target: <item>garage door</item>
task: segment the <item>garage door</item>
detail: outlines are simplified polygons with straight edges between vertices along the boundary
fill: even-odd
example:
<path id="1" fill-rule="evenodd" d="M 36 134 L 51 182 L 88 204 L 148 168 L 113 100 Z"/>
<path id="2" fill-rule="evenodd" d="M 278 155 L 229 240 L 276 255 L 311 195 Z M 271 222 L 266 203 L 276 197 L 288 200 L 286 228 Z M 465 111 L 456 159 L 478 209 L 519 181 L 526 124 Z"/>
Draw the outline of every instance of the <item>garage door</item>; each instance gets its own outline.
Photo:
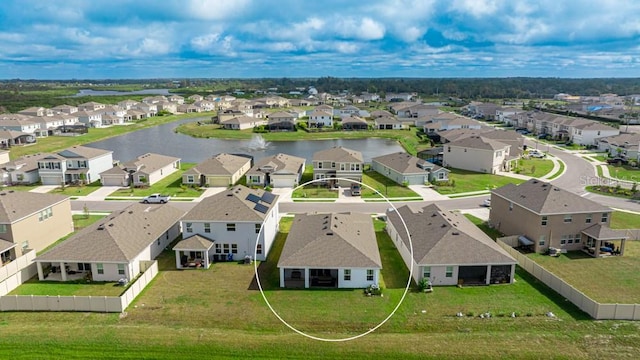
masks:
<path id="1" fill-rule="evenodd" d="M 121 176 L 120 176 L 102 176 L 101 178 L 101 182 L 103 186 L 126 186 L 123 184 L 124 180 Z"/>
<path id="2" fill-rule="evenodd" d="M 292 179 L 288 178 L 279 178 L 273 177 L 272 179 L 273 183 L 273 187 L 278 188 L 280 188 L 293 187 L 293 183 Z"/>
<path id="3" fill-rule="evenodd" d="M 62 177 L 58 176 L 41 176 L 41 183 L 44 185 L 61 185 L 62 181 Z"/>
<path id="4" fill-rule="evenodd" d="M 229 185 L 230 181 L 228 177 L 208 177 L 208 181 L 207 182 L 210 187 L 225 187 Z"/>

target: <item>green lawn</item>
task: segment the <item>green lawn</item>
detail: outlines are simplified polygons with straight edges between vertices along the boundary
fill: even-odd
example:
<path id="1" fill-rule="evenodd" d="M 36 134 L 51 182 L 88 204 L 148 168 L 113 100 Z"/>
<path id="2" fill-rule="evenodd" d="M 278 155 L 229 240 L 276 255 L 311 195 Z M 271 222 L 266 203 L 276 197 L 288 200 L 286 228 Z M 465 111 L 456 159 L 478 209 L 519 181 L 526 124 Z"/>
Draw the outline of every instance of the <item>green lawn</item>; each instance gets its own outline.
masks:
<path id="1" fill-rule="evenodd" d="M 613 256 L 605 258 L 594 258 L 580 251 L 569 252 L 558 257 L 552 257 L 540 254 L 533 254 L 527 255 L 534 261 L 574 286 L 596 301 L 604 303 L 637 303 L 640 298 L 640 271 L 640 241 L 626 241 L 623 256 Z"/>
<path id="2" fill-rule="evenodd" d="M 336 198 L 337 199 L 339 195 L 337 190 L 330 189 L 318 183 L 313 183 L 300 188 L 295 190 L 292 194 L 292 198 L 308 198 L 312 199 L 317 198 L 323 199 L 328 198 L 332 199 Z"/>
<path id="3" fill-rule="evenodd" d="M 607 165 L 609 172 L 610 176 L 617 179 L 635 182 L 640 182 L 640 169 L 624 165 L 622 166 Z"/>
<path id="4" fill-rule="evenodd" d="M 35 185 L 21 185 L 3 186 L 5 185 L 0 186 L 0 190 L 5 191 L 31 191 L 41 185 L 39 184 Z"/>
<path id="5" fill-rule="evenodd" d="M 117 282 L 89 282 L 82 280 L 62 282 L 54 281 L 39 281 L 37 276 L 20 285 L 8 295 L 29 295 L 70 296 L 119 296 L 123 291 L 123 287 L 119 286 Z"/>
<path id="6" fill-rule="evenodd" d="M 450 169 L 449 180 L 455 184 L 454 186 L 438 186 L 434 187 L 437 192 L 444 195 L 486 190 L 489 190 L 503 186 L 510 183 L 517 184 L 524 182 L 524 180 L 508 177 L 489 174 L 478 173 L 459 169 Z"/>
<path id="7" fill-rule="evenodd" d="M 367 171 L 363 173 L 363 183 L 373 188 L 382 194 L 383 196 L 391 198 L 404 197 L 421 197 L 408 187 L 403 186 L 380 174 L 374 171 Z M 361 193 L 363 198 L 380 198 L 380 196 L 373 190 L 363 185 Z"/>
<path id="8" fill-rule="evenodd" d="M 182 173 L 196 165 L 195 163 L 181 163 L 181 169 L 175 172 L 147 188 L 125 188 L 117 190 L 108 196 L 111 197 L 120 197 L 133 196 L 137 197 L 146 196 L 156 193 L 160 193 L 172 196 L 173 197 L 199 197 L 204 192 L 204 188 L 198 188 L 182 185 Z"/>
<path id="9" fill-rule="evenodd" d="M 516 173 L 533 177 L 539 178 L 546 175 L 552 171 L 554 165 L 552 160 L 546 159 L 541 159 L 534 158 L 530 159 L 521 159 L 517 160 L 517 166 L 515 170 Z"/>
<path id="10" fill-rule="evenodd" d="M 621 211 L 613 211 L 612 216 L 610 224 L 611 228 L 616 229 L 635 229 L 640 228 L 640 214 L 632 213 Z"/>
<path id="11" fill-rule="evenodd" d="M 92 183 L 85 185 L 77 185 L 61 187 L 58 187 L 48 192 L 48 193 L 65 195 L 73 197 L 81 196 L 85 196 L 99 189 L 101 185 L 100 181 L 96 181 Z"/>

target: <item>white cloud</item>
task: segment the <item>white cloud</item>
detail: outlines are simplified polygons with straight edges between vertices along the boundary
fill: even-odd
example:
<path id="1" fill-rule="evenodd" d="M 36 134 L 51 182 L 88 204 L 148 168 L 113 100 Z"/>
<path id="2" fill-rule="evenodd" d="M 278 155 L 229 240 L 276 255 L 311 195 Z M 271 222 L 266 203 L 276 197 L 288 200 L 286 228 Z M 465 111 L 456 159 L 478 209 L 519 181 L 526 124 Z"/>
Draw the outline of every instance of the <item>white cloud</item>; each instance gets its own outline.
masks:
<path id="1" fill-rule="evenodd" d="M 454 0 L 452 4 L 451 3 L 451 8 L 456 11 L 468 14 L 476 18 L 486 17 L 486 16 L 494 14 L 498 10 L 498 5 L 495 0 Z"/>
<path id="2" fill-rule="evenodd" d="M 237 54 L 233 47 L 234 38 L 230 35 L 224 36 L 218 32 L 195 37 L 190 42 L 193 49 L 201 53 L 231 56 L 236 56 Z"/>
<path id="3" fill-rule="evenodd" d="M 187 0 L 185 6 L 187 15 L 196 19 L 209 20 L 226 20 L 230 18 L 234 18 L 240 16 L 247 8 L 251 2 L 250 0 Z"/>
<path id="4" fill-rule="evenodd" d="M 338 34 L 346 38 L 351 38 L 363 40 L 377 40 L 383 38 L 385 33 L 385 27 L 380 23 L 368 17 L 359 19 L 349 18 L 338 18 L 335 23 L 334 28 Z"/>

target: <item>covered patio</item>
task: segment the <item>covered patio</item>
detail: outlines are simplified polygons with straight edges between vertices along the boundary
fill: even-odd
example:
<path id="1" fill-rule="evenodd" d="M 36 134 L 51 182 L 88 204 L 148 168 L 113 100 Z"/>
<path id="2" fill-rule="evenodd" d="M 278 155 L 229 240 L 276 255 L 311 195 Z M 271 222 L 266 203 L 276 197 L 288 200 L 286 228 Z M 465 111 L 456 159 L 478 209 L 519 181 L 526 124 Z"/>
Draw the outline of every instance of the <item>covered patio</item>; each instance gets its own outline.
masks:
<path id="1" fill-rule="evenodd" d="M 11 261 L 16 258 L 15 250 L 16 244 L 15 243 L 0 239 L 0 266 L 3 266 Z"/>
<path id="2" fill-rule="evenodd" d="M 584 243 L 583 251 L 588 254 L 594 257 L 601 257 L 614 255 L 621 256 L 624 254 L 625 243 L 628 237 L 625 231 L 621 230 L 615 230 L 603 224 L 596 224 L 582 231 L 583 241 L 586 236 Z"/>
<path id="3" fill-rule="evenodd" d="M 194 235 L 177 243 L 173 248 L 176 258 L 176 269 L 197 269 L 201 268 L 208 269 L 212 261 L 213 255 L 210 253 L 215 241 L 199 235 Z"/>
<path id="4" fill-rule="evenodd" d="M 91 263 L 59 262 L 36 261 L 38 274 L 38 279 L 41 281 L 45 280 L 52 281 L 62 281 L 62 282 L 82 279 L 88 276 L 91 276 Z"/>

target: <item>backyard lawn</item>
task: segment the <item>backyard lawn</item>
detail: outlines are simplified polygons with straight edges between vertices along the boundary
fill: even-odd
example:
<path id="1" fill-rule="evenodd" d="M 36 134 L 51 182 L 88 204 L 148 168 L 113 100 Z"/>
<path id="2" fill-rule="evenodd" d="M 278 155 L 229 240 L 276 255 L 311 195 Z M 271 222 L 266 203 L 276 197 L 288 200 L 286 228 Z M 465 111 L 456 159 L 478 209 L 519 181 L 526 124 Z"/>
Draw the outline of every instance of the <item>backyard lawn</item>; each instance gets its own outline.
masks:
<path id="1" fill-rule="evenodd" d="M 441 194 L 446 195 L 485 190 L 489 190 L 503 186 L 510 183 L 517 184 L 524 182 L 524 180 L 509 177 L 490 174 L 486 174 L 457 169 L 450 169 L 451 171 L 449 175 L 450 183 L 454 186 L 434 186 L 435 190 Z"/>
<path id="2" fill-rule="evenodd" d="M 20 285 L 8 295 L 29 295 L 70 296 L 119 296 L 125 289 L 116 282 L 89 282 L 82 280 L 64 282 L 52 281 L 39 281 L 37 276 Z"/>
<path id="3" fill-rule="evenodd" d="M 521 159 L 517 160 L 517 166 L 515 170 L 516 173 L 528 176 L 539 178 L 546 175 L 552 171 L 554 165 L 552 160 L 544 159 L 539 159 L 534 158 L 530 159 Z"/>
<path id="4" fill-rule="evenodd" d="M 182 185 L 182 173 L 196 165 L 195 163 L 181 163 L 181 169 L 173 173 L 149 187 L 143 188 L 123 188 L 116 191 L 109 195 L 109 197 L 124 197 L 128 196 L 137 197 L 147 196 L 156 193 L 160 193 L 172 196 L 173 197 L 199 197 L 204 191 L 204 189 Z"/>
<path id="5" fill-rule="evenodd" d="M 629 229 L 640 228 L 640 215 L 638 214 L 621 211 L 613 211 L 612 216 L 610 224 L 611 228 L 616 229 Z"/>

